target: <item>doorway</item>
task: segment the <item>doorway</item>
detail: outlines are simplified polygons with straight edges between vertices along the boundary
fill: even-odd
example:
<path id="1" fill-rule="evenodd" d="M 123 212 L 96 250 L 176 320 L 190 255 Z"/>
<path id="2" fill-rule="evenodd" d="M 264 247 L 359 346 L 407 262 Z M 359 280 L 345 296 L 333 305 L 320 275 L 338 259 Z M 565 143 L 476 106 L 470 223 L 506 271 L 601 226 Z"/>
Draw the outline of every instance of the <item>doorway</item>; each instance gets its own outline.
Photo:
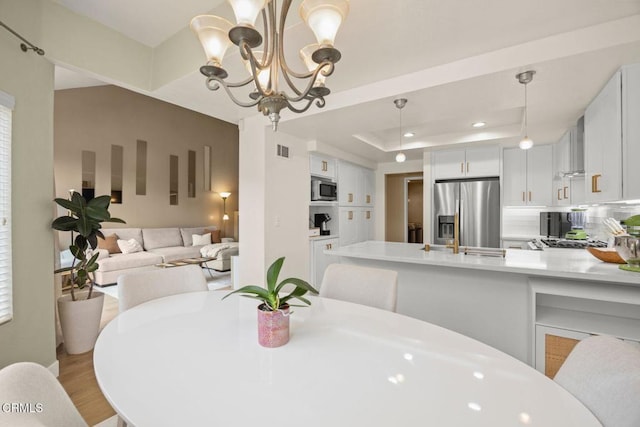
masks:
<path id="1" fill-rule="evenodd" d="M 423 208 L 422 181 L 423 177 L 420 172 L 411 172 L 413 173 L 385 174 L 385 241 L 392 242 L 407 242 L 413 233 L 416 240 L 419 234 L 422 237 L 422 230 L 419 233 L 415 230 L 412 234 L 408 229 L 409 223 L 413 223 L 414 227 L 418 226 L 422 229 L 422 217 Z M 408 219 L 411 210 L 411 220 Z"/>
<path id="2" fill-rule="evenodd" d="M 423 243 L 423 198 L 423 179 L 420 175 L 419 177 L 408 177 L 404 179 L 405 208 L 404 223 L 405 237 L 404 241 L 410 243 Z"/>

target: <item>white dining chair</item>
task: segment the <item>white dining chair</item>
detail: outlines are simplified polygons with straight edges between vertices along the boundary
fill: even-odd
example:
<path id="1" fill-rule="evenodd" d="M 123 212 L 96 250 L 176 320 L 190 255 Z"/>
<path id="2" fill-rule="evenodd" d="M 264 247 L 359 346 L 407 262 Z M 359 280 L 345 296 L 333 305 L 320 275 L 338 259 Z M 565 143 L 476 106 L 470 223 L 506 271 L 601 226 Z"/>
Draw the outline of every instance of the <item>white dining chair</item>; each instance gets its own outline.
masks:
<path id="1" fill-rule="evenodd" d="M 43 426 L 87 427 L 86 423 L 57 379 L 49 370 L 38 364 L 30 362 L 17 362 L 0 370 L 0 402 L 3 406 L 0 411 L 0 426 L 12 426 L 16 427 Z M 20 408 L 11 405 L 28 405 Z"/>
<path id="2" fill-rule="evenodd" d="M 131 273 L 119 276 L 117 280 L 118 290 L 119 313 L 125 311 L 135 306 L 147 301 L 158 298 L 187 292 L 208 291 L 206 279 L 202 270 L 198 265 L 189 265 L 179 267 L 165 268 Z"/>
<path id="3" fill-rule="evenodd" d="M 640 348 L 613 337 L 607 336 L 593 336 L 580 341 L 574 348 L 556 374 L 554 380 L 581 401 L 598 419 L 604 427 L 640 427 Z"/>
<path id="4" fill-rule="evenodd" d="M 330 264 L 325 270 L 324 276 L 319 291 L 320 296 L 335 299 L 356 303 L 395 312 L 397 297 L 397 272 L 391 270 L 365 267 L 345 264 Z"/>

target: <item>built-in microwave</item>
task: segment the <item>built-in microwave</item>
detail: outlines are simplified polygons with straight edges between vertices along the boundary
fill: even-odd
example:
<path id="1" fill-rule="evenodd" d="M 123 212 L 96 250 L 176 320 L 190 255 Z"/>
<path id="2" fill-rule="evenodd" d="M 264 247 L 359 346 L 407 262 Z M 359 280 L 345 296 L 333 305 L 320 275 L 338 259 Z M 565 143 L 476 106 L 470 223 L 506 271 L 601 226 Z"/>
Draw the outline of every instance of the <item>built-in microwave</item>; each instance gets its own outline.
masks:
<path id="1" fill-rule="evenodd" d="M 311 182 L 311 201 L 337 201 L 337 184 L 334 182 L 326 180 L 312 179 Z"/>

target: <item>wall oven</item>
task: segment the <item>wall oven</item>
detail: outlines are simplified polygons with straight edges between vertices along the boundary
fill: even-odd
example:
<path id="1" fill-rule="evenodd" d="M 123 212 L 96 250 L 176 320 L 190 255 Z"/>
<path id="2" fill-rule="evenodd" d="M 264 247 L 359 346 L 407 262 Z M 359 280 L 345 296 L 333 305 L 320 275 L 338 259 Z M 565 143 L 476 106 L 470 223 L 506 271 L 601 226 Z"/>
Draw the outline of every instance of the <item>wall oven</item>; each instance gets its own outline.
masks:
<path id="1" fill-rule="evenodd" d="M 311 182 L 311 201 L 337 201 L 337 185 L 335 182 L 324 180 L 313 179 Z"/>

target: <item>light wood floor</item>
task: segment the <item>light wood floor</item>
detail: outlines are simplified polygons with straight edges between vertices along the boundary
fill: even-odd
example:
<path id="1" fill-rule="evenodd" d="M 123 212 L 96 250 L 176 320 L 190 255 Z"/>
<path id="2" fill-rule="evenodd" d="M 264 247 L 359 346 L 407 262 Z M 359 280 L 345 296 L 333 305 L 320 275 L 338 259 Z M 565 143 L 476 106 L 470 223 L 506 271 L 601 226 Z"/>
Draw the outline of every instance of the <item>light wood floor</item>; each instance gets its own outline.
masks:
<path id="1" fill-rule="evenodd" d="M 114 415 L 115 412 L 104 397 L 96 381 L 93 363 L 93 351 L 77 355 L 68 355 L 64 349 L 64 343 L 57 348 L 57 357 L 59 361 L 59 380 L 71 398 L 73 402 L 87 423 L 92 426 Z M 118 314 L 118 300 L 105 294 L 104 307 L 101 322 L 101 329 Z"/>

